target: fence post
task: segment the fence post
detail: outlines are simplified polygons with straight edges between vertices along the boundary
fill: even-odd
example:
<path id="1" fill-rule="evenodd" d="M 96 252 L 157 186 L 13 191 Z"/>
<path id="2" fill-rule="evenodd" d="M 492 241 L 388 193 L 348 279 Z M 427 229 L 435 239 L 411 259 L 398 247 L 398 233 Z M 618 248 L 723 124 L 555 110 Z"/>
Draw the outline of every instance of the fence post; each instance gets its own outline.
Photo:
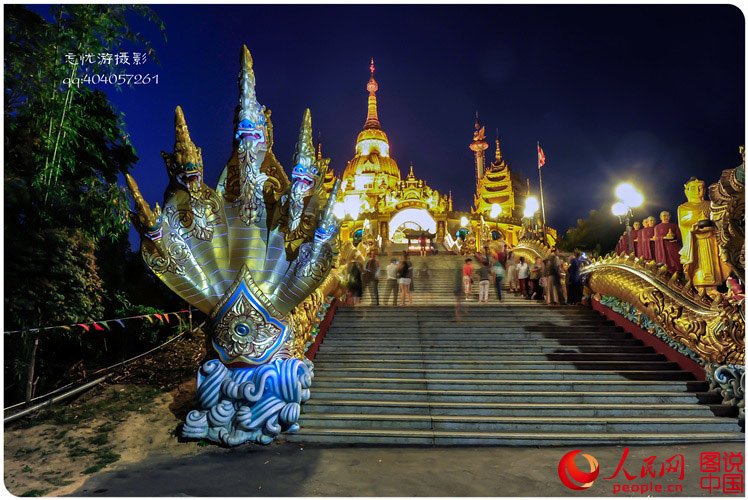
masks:
<path id="1" fill-rule="evenodd" d="M 39 340 L 40 336 L 37 330 L 34 335 L 34 343 L 32 349 L 28 370 L 28 375 L 26 387 L 25 402 L 29 403 L 33 397 L 34 387 L 34 379 L 35 363 Z"/>
<path id="2" fill-rule="evenodd" d="M 189 315 L 189 331 L 191 336 L 194 332 L 193 331 L 192 311 L 192 307 L 191 304 L 188 303 Z"/>

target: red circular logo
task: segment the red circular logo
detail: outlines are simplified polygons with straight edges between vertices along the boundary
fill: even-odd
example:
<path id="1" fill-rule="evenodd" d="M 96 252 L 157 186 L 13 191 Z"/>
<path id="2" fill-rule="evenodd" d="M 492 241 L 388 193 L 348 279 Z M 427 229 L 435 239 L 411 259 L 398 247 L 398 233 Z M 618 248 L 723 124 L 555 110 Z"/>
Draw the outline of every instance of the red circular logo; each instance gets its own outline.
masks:
<path id="1" fill-rule="evenodd" d="M 593 484 L 599 473 L 599 465 L 597 460 L 591 455 L 582 453 L 582 456 L 586 458 L 590 467 L 590 473 L 582 472 L 576 465 L 574 459 L 577 454 L 582 450 L 575 450 L 568 453 L 562 457 L 559 463 L 558 470 L 560 480 L 569 488 L 575 490 L 583 490 L 588 488 Z M 579 485 L 572 482 L 572 480 L 583 484 Z"/>

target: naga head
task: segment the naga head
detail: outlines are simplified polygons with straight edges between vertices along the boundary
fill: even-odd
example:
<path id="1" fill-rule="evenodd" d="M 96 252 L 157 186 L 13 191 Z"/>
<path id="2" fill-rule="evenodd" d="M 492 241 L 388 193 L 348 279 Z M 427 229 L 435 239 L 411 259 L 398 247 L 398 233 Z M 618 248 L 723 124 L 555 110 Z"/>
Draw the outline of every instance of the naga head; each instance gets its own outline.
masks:
<path id="1" fill-rule="evenodd" d="M 201 152 L 201 148 L 196 147 L 190 136 L 182 108 L 177 106 L 175 112 L 175 144 L 173 153 L 167 153 L 162 151 L 161 155 L 165 162 L 171 186 L 188 191 L 191 195 L 199 192 L 202 186 L 203 178 L 203 164 Z"/>
<path id="2" fill-rule="evenodd" d="M 160 254 L 163 250 L 161 243 L 163 236 L 163 219 L 160 206 L 157 202 L 153 211 L 140 193 L 137 183 L 130 174 L 126 174 L 126 182 L 134 200 L 135 204 L 135 211 L 130 211 L 130 219 L 143 240 L 155 244 Z"/>
<path id="3" fill-rule="evenodd" d="M 239 141 L 243 149 L 249 157 L 250 162 L 261 160 L 260 155 L 269 149 L 266 119 L 265 114 L 265 108 L 257 102 L 255 87 L 255 77 L 253 69 L 253 59 L 245 44 L 242 49 L 240 58 L 241 70 L 239 75 L 240 101 L 237 110 L 237 119 L 235 139 Z"/>
<path id="4" fill-rule="evenodd" d="M 296 145 L 296 151 L 293 158 L 294 166 L 291 173 L 292 181 L 292 195 L 297 198 L 304 198 L 314 192 L 321 182 L 322 173 L 317 160 L 312 140 L 311 111 L 307 108 L 304 113 L 298 141 Z"/>

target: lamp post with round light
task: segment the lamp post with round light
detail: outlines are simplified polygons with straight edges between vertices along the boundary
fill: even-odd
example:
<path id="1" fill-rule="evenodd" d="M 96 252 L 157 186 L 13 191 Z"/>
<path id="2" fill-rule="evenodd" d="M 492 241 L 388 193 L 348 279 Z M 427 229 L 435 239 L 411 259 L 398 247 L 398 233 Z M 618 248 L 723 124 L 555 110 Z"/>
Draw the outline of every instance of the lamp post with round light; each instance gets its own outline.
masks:
<path id="1" fill-rule="evenodd" d="M 619 201 L 612 206 L 612 213 L 619 217 L 619 222 L 623 224 L 625 219 L 627 241 L 628 239 L 628 254 L 633 253 L 633 243 L 631 237 L 631 227 L 630 222 L 633 215 L 632 208 L 636 208 L 642 204 L 644 199 L 640 192 L 630 183 L 624 183 L 617 186 L 615 190 L 615 194 Z"/>
<path id="2" fill-rule="evenodd" d="M 524 218 L 528 218 L 528 226 L 532 227 L 533 231 L 535 231 L 535 215 L 539 208 L 539 204 L 537 199 L 533 195 L 526 198 L 524 213 L 523 212 Z"/>

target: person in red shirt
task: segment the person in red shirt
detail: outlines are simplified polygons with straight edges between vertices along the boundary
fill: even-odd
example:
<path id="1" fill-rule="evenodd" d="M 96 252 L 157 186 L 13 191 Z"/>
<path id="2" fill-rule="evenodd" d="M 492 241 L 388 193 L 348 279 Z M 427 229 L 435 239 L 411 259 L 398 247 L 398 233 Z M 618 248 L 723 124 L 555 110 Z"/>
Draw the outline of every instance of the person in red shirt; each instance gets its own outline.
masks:
<path id="1" fill-rule="evenodd" d="M 465 260 L 465 264 L 462 269 L 463 279 L 463 288 L 465 295 L 465 301 L 470 300 L 469 296 L 471 289 L 472 279 L 472 275 L 473 269 L 471 263 L 472 259 L 469 258 Z"/>

